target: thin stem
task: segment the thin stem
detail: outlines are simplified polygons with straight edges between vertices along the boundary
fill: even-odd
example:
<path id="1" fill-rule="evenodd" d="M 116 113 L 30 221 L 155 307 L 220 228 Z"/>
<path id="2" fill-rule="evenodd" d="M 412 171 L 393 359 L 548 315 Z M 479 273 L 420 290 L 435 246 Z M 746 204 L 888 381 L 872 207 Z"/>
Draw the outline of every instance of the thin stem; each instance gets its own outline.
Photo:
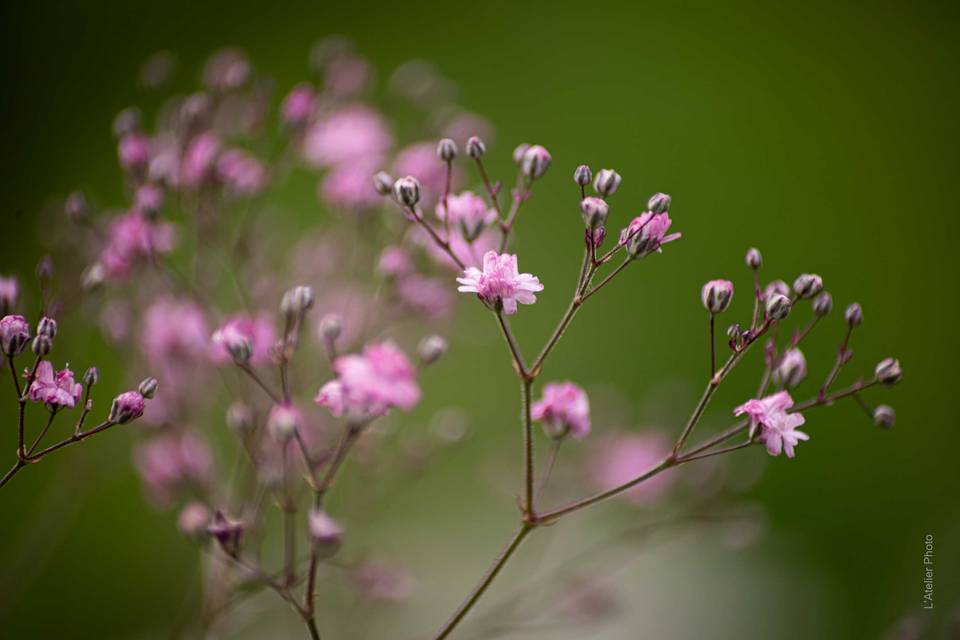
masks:
<path id="1" fill-rule="evenodd" d="M 446 253 L 461 270 L 465 270 L 466 266 L 462 261 L 452 250 L 450 243 L 439 236 L 433 228 L 414 207 L 406 207 L 404 210 L 412 216 L 413 220 L 419 224 L 427 231 L 434 243 Z"/>
<path id="2" fill-rule="evenodd" d="M 819 395 L 804 402 L 796 405 L 789 410 L 789 412 L 797 412 L 815 407 L 829 405 L 839 399 L 854 395 L 865 389 L 878 384 L 878 380 L 874 378 L 868 381 L 859 381 L 842 390 L 829 395 L 823 396 Z"/>
<path id="3" fill-rule="evenodd" d="M 442 197 L 442 201 L 444 210 L 444 226 L 446 239 L 449 241 L 451 237 L 450 230 L 450 215 L 448 203 L 450 191 L 451 191 L 452 171 L 452 161 L 448 160 L 446 164 L 445 189 Z"/>
<path id="4" fill-rule="evenodd" d="M 510 350 L 515 369 L 521 378 L 526 378 L 528 375 L 528 371 L 516 340 L 513 334 L 508 321 L 499 309 L 495 313 L 503 335 Z"/>
<path id="5" fill-rule="evenodd" d="M 504 566 L 533 528 L 530 524 L 524 522 L 484 575 L 479 583 L 434 637 L 435 640 L 442 640 L 448 637 L 470 611 L 495 579 Z"/>
<path id="6" fill-rule="evenodd" d="M 756 444 L 756 441 L 752 440 L 748 440 L 745 442 L 704 453 L 690 454 L 677 459 L 677 465 L 682 464 L 706 458 L 731 452 Z"/>
<path id="7" fill-rule="evenodd" d="M 27 451 L 27 455 L 28 457 L 33 454 L 37 447 L 49 430 L 57 414 L 57 409 L 49 411 L 49 416 L 46 424 Z"/>
<path id="8" fill-rule="evenodd" d="M 501 222 L 501 226 L 502 236 L 499 251 L 502 254 L 506 249 L 513 226 L 521 205 L 530 196 L 531 181 L 522 174 L 518 176 L 517 185 L 513 192 L 513 202 L 505 220 Z"/>
<path id="9" fill-rule="evenodd" d="M 711 437 L 678 456 L 678 459 L 692 456 L 712 448 L 726 441 L 749 428 L 749 422 L 746 420 L 742 420 L 731 427 Z"/>
<path id="10" fill-rule="evenodd" d="M 16 463 L 6 472 L 0 480 L 0 488 L 2 488 L 18 471 L 24 467 L 26 463 L 18 459 Z"/>
<path id="11" fill-rule="evenodd" d="M 322 505 L 323 499 L 333 483 L 337 474 L 348 454 L 351 448 L 362 432 L 366 423 L 349 423 L 337 445 L 328 467 L 324 476 L 316 490 L 315 505 L 319 509 Z"/>
<path id="12" fill-rule="evenodd" d="M 539 374 L 546 359 L 557 344 L 565 331 L 581 306 L 584 300 L 578 294 L 574 297 L 557 326 L 538 356 L 534 362 L 530 371 L 531 375 L 535 376 Z M 589 281 L 589 274 L 586 280 Z"/>
<path id="13" fill-rule="evenodd" d="M 633 261 L 629 256 L 598 284 L 588 291 L 582 296 L 582 301 L 585 301 L 601 289 L 606 285 Z"/>
<path id="14" fill-rule="evenodd" d="M 85 439 L 109 428 L 117 424 L 107 420 L 88 431 L 76 433 L 67 438 L 40 451 L 29 456 L 26 460 L 28 462 L 36 461 L 55 451 Z"/>
<path id="15" fill-rule="evenodd" d="M 284 532 L 284 556 L 285 578 L 287 586 L 292 585 L 295 579 L 294 561 L 296 553 L 295 516 L 295 505 L 291 497 L 289 476 L 290 471 L 288 443 L 282 443 L 281 468 L 283 487 L 283 502 L 282 507 L 284 514 L 283 522 Z"/>
<path id="16" fill-rule="evenodd" d="M 521 381 L 522 393 L 522 408 L 525 480 L 525 511 L 530 517 L 535 517 L 535 496 L 534 492 L 535 478 L 535 468 L 531 413 L 532 380 L 524 377 Z"/>
<path id="17" fill-rule="evenodd" d="M 853 326 L 848 326 L 845 336 L 838 351 L 837 357 L 832 368 L 820 390 L 819 397 L 825 397 L 830 387 L 836 379 L 839 372 L 848 359 L 847 355 L 848 353 L 849 342 L 853 331 Z"/>
<path id="18" fill-rule="evenodd" d="M 712 378 L 716 371 L 716 359 L 715 336 L 715 314 L 710 313 L 709 325 L 710 341 L 710 377 Z"/>
<path id="19" fill-rule="evenodd" d="M 238 363 L 238 367 L 248 375 L 270 398 L 275 404 L 283 404 L 280 396 L 272 390 L 269 387 L 255 371 L 246 363 Z"/>
<path id="20" fill-rule="evenodd" d="M 760 312 L 762 296 L 762 291 L 760 285 L 759 272 L 755 269 L 753 273 L 754 277 L 754 307 L 751 325 L 751 329 L 755 329 L 757 327 L 760 320 Z"/>
<path id="21" fill-rule="evenodd" d="M 543 474 L 536 493 L 536 497 L 538 498 L 542 495 L 548 484 L 555 466 L 558 459 L 561 446 L 565 438 L 555 438 L 552 444 L 551 450 L 546 468 Z"/>
<path id="22" fill-rule="evenodd" d="M 500 220 L 503 216 L 498 197 L 498 194 L 491 183 L 482 162 L 481 158 L 477 157 L 475 160 L 483 183 L 485 187 L 491 202 L 497 213 Z"/>

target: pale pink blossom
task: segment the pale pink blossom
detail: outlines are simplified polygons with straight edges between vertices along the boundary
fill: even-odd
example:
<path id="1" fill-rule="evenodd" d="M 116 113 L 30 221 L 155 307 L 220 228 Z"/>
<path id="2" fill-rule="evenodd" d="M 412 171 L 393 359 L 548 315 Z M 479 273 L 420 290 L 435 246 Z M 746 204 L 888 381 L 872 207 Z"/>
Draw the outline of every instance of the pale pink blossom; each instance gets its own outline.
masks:
<path id="1" fill-rule="evenodd" d="M 163 189 L 158 185 L 154 183 L 145 183 L 138 188 L 135 194 L 134 203 L 134 207 L 139 211 L 147 214 L 157 212 L 163 205 L 165 197 Z"/>
<path id="2" fill-rule="evenodd" d="M 37 368 L 35 378 L 29 390 L 29 399 L 35 402 L 42 402 L 50 408 L 73 408 L 80 397 L 82 392 L 82 385 L 74 381 L 74 374 L 68 367 L 58 372 L 54 371 L 52 364 L 45 360 L 40 362 Z"/>
<path id="3" fill-rule="evenodd" d="M 213 466 L 213 460 L 208 444 L 195 435 L 188 432 L 182 433 L 168 432 L 153 438 L 138 446 L 134 454 L 135 465 L 151 498 L 159 504 L 165 506 L 170 503 L 178 490 L 190 485 L 206 484 L 210 478 Z"/>
<path id="4" fill-rule="evenodd" d="M 761 399 L 752 399 L 734 409 L 735 416 L 746 414 L 749 418 L 751 430 L 761 426 L 762 430 L 759 439 L 766 444 L 768 453 L 774 457 L 784 451 L 789 459 L 795 457 L 794 449 L 800 441 L 810 440 L 808 434 L 795 430 L 806 421 L 800 413 L 788 413 L 787 411 L 795 403 L 787 391 L 781 391 Z"/>
<path id="5" fill-rule="evenodd" d="M 175 236 L 174 227 L 168 223 L 154 223 L 137 211 L 132 211 L 114 219 L 108 226 L 106 243 L 100 254 L 100 263 L 107 278 L 118 280 L 125 279 L 139 260 L 168 253 L 175 247 Z"/>
<path id="6" fill-rule="evenodd" d="M 653 432 L 638 434 L 621 434 L 604 438 L 592 452 L 588 460 L 588 470 L 590 478 L 599 490 L 608 490 L 632 480 L 659 464 L 670 451 L 671 443 L 661 434 Z M 672 470 L 656 474 L 620 495 L 637 506 L 651 505 L 660 499 L 675 479 Z"/>
<path id="7" fill-rule="evenodd" d="M 366 106 L 355 105 L 342 108 L 321 118 L 307 130 L 304 141 L 303 154 L 308 163 L 316 167 L 325 167 L 363 160 L 370 161 L 384 157 L 392 144 L 392 137 L 386 123 L 379 113 Z"/>
<path id="8" fill-rule="evenodd" d="M 120 164 L 124 169 L 130 170 L 139 169 L 145 167 L 149 161 L 150 157 L 150 139 L 144 134 L 138 132 L 126 133 L 121 137 L 118 146 L 118 156 Z"/>
<path id="9" fill-rule="evenodd" d="M 414 269 L 414 265 L 411 257 L 407 251 L 400 246 L 390 245 L 383 249 L 378 260 L 378 264 L 377 271 L 381 276 L 389 278 L 396 278 L 404 276 L 411 273 Z"/>
<path id="10" fill-rule="evenodd" d="M 786 387 L 791 388 L 798 386 L 807 375 L 807 366 L 805 357 L 801 350 L 797 348 L 792 348 L 784 352 L 777 367 L 773 372 L 773 380 L 775 384 L 782 385 Z"/>
<path id="11" fill-rule="evenodd" d="M 254 315 L 244 314 L 238 314 L 231 317 L 213 334 L 210 354 L 212 359 L 215 363 L 222 364 L 234 361 L 228 348 L 229 344 L 237 340 L 247 340 L 251 347 L 250 364 L 257 364 L 270 361 L 270 352 L 277 339 L 274 323 L 267 314 Z"/>
<path id="12" fill-rule="evenodd" d="M 375 601 L 394 602 L 401 602 L 412 597 L 417 587 L 417 582 L 415 578 L 407 569 L 384 560 L 370 558 L 354 569 L 351 578 L 354 587 L 360 595 Z"/>
<path id="13" fill-rule="evenodd" d="M 248 153 L 237 149 L 229 149 L 220 154 L 216 164 L 216 173 L 218 178 L 223 184 L 227 193 L 236 197 L 249 197 L 257 195 L 265 188 L 267 180 L 267 170 L 261 161 Z"/>
<path id="14" fill-rule="evenodd" d="M 333 367 L 337 378 L 322 387 L 315 399 L 316 404 L 327 407 L 336 417 L 347 413 L 372 416 L 381 415 L 394 407 L 404 410 L 412 409 L 420 400 L 420 390 L 416 381 L 416 371 L 405 354 L 390 342 L 368 344 L 361 354 L 352 354 L 336 358 Z"/>
<path id="15" fill-rule="evenodd" d="M 426 208 L 433 206 L 439 199 L 445 190 L 447 169 L 446 164 L 438 159 L 436 153 L 436 141 L 416 143 L 408 146 L 399 152 L 393 163 L 393 175 L 402 176 L 413 176 L 419 180 L 421 187 L 421 204 Z"/>
<path id="16" fill-rule="evenodd" d="M 535 293 L 543 290 L 543 286 L 537 277 L 527 273 L 519 274 L 516 254 L 499 254 L 494 251 L 488 251 L 483 258 L 483 271 L 473 267 L 466 268 L 463 277 L 456 279 L 460 284 L 458 291 L 468 293 L 475 293 L 485 302 L 492 305 L 501 305 L 505 313 L 509 315 L 516 313 L 518 304 L 532 304 L 536 302 Z"/>
<path id="17" fill-rule="evenodd" d="M 496 220 L 498 216 L 496 210 L 488 205 L 486 200 L 470 191 L 465 191 L 461 193 L 449 195 L 445 204 L 442 197 L 436 208 L 436 215 L 442 221 L 447 222 L 447 212 L 449 208 L 449 224 L 458 226 L 465 239 L 470 240 L 477 238 L 482 231 Z"/>
<path id="18" fill-rule="evenodd" d="M 656 213 L 648 211 L 633 219 L 629 225 L 620 232 L 619 244 L 627 246 L 628 252 L 635 257 L 643 257 L 653 252 L 660 252 L 662 245 L 673 241 L 681 237 L 680 233 L 667 234 L 672 222 L 668 212 Z"/>
<path id="19" fill-rule="evenodd" d="M 0 276 L 0 315 L 4 314 L 15 307 L 18 299 L 19 289 L 19 285 L 18 280 L 14 277 L 4 277 Z"/>
<path id="20" fill-rule="evenodd" d="M 359 159 L 355 161 L 335 166 L 323 177 L 318 187 L 318 197 L 324 202 L 334 207 L 345 209 L 368 209 L 382 205 L 383 197 L 376 190 L 370 177 L 379 165 L 379 158 L 373 158 L 372 162 L 368 159 Z"/>
<path id="21" fill-rule="evenodd" d="M 420 274 L 411 274 L 401 278 L 396 282 L 395 290 L 402 303 L 411 309 L 428 318 L 441 318 L 446 316 L 451 312 L 454 303 L 452 291 L 445 281 Z"/>
<path id="22" fill-rule="evenodd" d="M 302 83 L 295 86 L 285 98 L 281 106 L 281 117 L 284 123 L 289 126 L 301 126 L 307 123 L 312 116 L 316 100 L 314 88 L 308 83 Z"/>
<path id="23" fill-rule="evenodd" d="M 212 177 L 214 164 L 221 147 L 221 142 L 218 136 L 211 132 L 206 132 L 195 137 L 189 144 L 184 152 L 179 175 L 179 181 L 184 187 L 197 188 Z"/>
<path id="24" fill-rule="evenodd" d="M 554 383 L 544 385 L 542 398 L 531 406 L 531 416 L 534 421 L 544 423 L 544 429 L 549 437 L 562 437 L 568 434 L 577 439 L 585 437 L 590 431 L 591 426 L 589 401 L 586 392 L 578 385 L 569 381 Z"/>

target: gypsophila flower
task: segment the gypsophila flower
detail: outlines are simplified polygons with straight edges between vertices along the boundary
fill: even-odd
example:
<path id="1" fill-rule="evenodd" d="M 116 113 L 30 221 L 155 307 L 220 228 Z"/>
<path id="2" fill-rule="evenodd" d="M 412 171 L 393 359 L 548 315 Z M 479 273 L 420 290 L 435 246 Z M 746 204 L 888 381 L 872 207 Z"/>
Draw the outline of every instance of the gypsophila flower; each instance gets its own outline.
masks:
<path id="1" fill-rule="evenodd" d="M 436 208 L 436 215 L 442 221 L 447 222 L 447 213 L 449 209 L 449 224 L 458 225 L 465 239 L 470 243 L 474 240 L 490 225 L 497 219 L 497 213 L 495 209 L 488 206 L 484 199 L 470 191 L 465 191 L 457 195 L 452 194 L 447 197 L 445 203 L 442 198 Z"/>
<path id="2" fill-rule="evenodd" d="M 145 398 L 137 391 L 128 391 L 117 396 L 113 401 L 109 416 L 110 421 L 117 424 L 124 424 L 142 416 L 145 409 Z"/>
<path id="3" fill-rule="evenodd" d="M 299 127 L 305 125 L 310 119 L 313 113 L 315 105 L 315 93 L 313 87 L 308 83 L 302 83 L 295 86 L 285 98 L 281 106 L 281 117 L 284 124 L 291 127 Z"/>
<path id="4" fill-rule="evenodd" d="M 526 148 L 523 153 L 520 163 L 522 172 L 531 180 L 539 179 L 545 174 L 551 163 L 552 158 L 549 152 L 543 147 L 539 145 L 534 145 Z"/>
<path id="5" fill-rule="evenodd" d="M 4 355 L 11 358 L 20 354 L 23 350 L 30 339 L 30 325 L 23 316 L 17 315 L 8 315 L 0 319 L 0 346 Z"/>
<path id="6" fill-rule="evenodd" d="M 343 533 L 343 526 L 324 511 L 317 509 L 313 509 L 308 516 L 309 533 L 314 544 L 328 547 L 327 551 L 334 551 L 339 545 L 342 539 Z"/>
<path id="7" fill-rule="evenodd" d="M 542 424 L 545 432 L 550 438 L 561 438 L 568 434 L 579 440 L 589 434 L 591 426 L 589 402 L 585 391 L 574 382 L 567 381 L 555 383 L 549 383 L 544 386 L 542 398 L 531 406 L 531 419 Z"/>
<path id="8" fill-rule="evenodd" d="M 632 220 L 628 227 L 622 230 L 619 241 L 621 245 L 625 245 L 629 255 L 634 258 L 642 258 L 654 252 L 660 252 L 662 245 L 673 241 L 681 237 L 680 233 L 667 234 L 672 222 L 667 212 L 655 213 L 648 211 Z"/>
<path id="9" fill-rule="evenodd" d="M 276 404 L 271 409 L 267 419 L 267 427 L 270 434 L 273 438 L 279 442 L 286 442 L 294 437 L 301 423 L 302 419 L 300 412 L 291 404 Z"/>
<path id="10" fill-rule="evenodd" d="M 752 431 L 759 428 L 763 429 L 758 439 L 765 443 L 768 453 L 773 456 L 777 456 L 783 451 L 789 459 L 795 456 L 794 449 L 800 441 L 810 440 L 806 433 L 795 430 L 806 421 L 800 413 L 787 413 L 794 403 L 788 392 L 782 391 L 761 399 L 752 399 L 734 409 L 734 415 L 739 416 L 744 414 L 748 416 Z"/>
<path id="11" fill-rule="evenodd" d="M 35 377 L 30 387 L 28 395 L 30 400 L 43 403 L 49 408 L 53 409 L 66 407 L 73 408 L 80 397 L 82 392 L 82 385 L 74 380 L 73 372 L 67 367 L 56 373 L 50 361 L 41 361 L 37 367 Z"/>
<path id="12" fill-rule="evenodd" d="M 712 314 L 720 313 L 726 310 L 729 306 L 734 293 L 734 288 L 733 283 L 728 280 L 713 280 L 708 282 L 702 287 L 701 294 L 701 300 L 705 308 Z"/>
<path id="13" fill-rule="evenodd" d="M 605 197 L 612 195 L 616 192 L 620 185 L 622 180 L 621 176 L 615 171 L 611 169 L 601 169 L 596 175 L 594 182 L 594 187 L 595 191 L 601 194 Z"/>
<path id="14" fill-rule="evenodd" d="M 483 255 L 483 271 L 473 267 L 465 269 L 463 277 L 457 278 L 459 285 L 458 292 L 476 293 L 479 298 L 488 304 L 502 307 L 503 311 L 509 315 L 516 313 L 518 304 L 532 304 L 536 302 L 535 293 L 543 290 L 543 286 L 537 277 L 527 273 L 519 274 L 516 254 L 499 254 L 494 251 L 489 251 Z"/>
<path id="15" fill-rule="evenodd" d="M 228 319 L 213 335 L 211 339 L 212 343 L 211 356 L 214 362 L 222 364 L 236 359 L 238 355 L 243 355 L 249 345 L 249 360 L 253 365 L 269 361 L 270 357 L 270 350 L 276 341 L 276 334 L 273 323 L 267 315 L 256 315 L 238 314 Z"/>
<path id="16" fill-rule="evenodd" d="M 334 416 L 349 414 L 359 416 L 381 416 L 393 407 L 410 411 L 420 400 L 420 390 L 416 381 L 416 371 L 403 352 L 390 342 L 367 344 L 361 354 L 351 354 L 337 358 L 332 365 L 337 378 L 325 384 L 314 399 L 316 403 L 329 409 Z"/>
<path id="17" fill-rule="evenodd" d="M 603 199 L 591 196 L 583 199 L 580 205 L 581 215 L 585 226 L 590 229 L 596 229 L 603 226 L 606 222 L 609 212 L 609 206 Z"/>
<path id="18" fill-rule="evenodd" d="M 807 376 L 807 367 L 805 358 L 801 350 L 797 348 L 790 348 L 781 357 L 779 364 L 772 374 L 774 383 L 780 385 L 790 388 L 796 387 Z"/>

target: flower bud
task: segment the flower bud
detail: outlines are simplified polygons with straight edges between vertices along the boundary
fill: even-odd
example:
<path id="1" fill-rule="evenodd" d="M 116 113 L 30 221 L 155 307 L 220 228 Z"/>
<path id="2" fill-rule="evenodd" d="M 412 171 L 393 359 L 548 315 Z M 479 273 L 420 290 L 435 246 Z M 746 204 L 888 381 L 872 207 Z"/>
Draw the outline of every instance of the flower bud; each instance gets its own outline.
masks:
<path id="1" fill-rule="evenodd" d="M 376 191 L 381 195 L 388 195 L 392 192 L 395 181 L 389 174 L 383 171 L 380 171 L 373 176 L 373 181 Z"/>
<path id="2" fill-rule="evenodd" d="M 18 280 L 14 277 L 4 277 L 0 276 L 0 317 L 7 315 L 16 305 L 19 293 L 19 285 Z"/>
<path id="3" fill-rule="evenodd" d="M 581 202 L 580 207 L 583 221 L 585 226 L 590 229 L 596 229 L 605 225 L 609 211 L 609 207 L 607 203 L 600 198 L 594 197 L 586 197 Z"/>
<path id="4" fill-rule="evenodd" d="M 730 347 L 734 349 L 738 349 L 742 346 L 743 332 L 741 326 L 736 323 L 729 325 L 726 333 Z"/>
<path id="5" fill-rule="evenodd" d="M 439 141 L 437 148 L 437 156 L 445 162 L 450 163 L 455 159 L 458 151 L 456 143 L 451 138 L 444 138 Z"/>
<path id="6" fill-rule="evenodd" d="M 239 434 L 244 434 L 250 432 L 254 425 L 253 415 L 248 405 L 242 402 L 238 401 L 230 405 L 226 414 L 226 422 L 229 428 Z"/>
<path id="7" fill-rule="evenodd" d="M 885 429 L 891 428 L 895 425 L 896 419 L 896 414 L 893 408 L 888 405 L 878 405 L 873 412 L 873 416 L 874 424 L 879 427 Z"/>
<path id="8" fill-rule="evenodd" d="M 89 207 L 86 197 L 82 191 L 74 191 L 67 196 L 64 206 L 64 211 L 68 219 L 76 223 L 80 223 L 86 220 L 89 212 Z"/>
<path id="9" fill-rule="evenodd" d="M 774 280 L 767 284 L 763 291 L 763 299 L 765 300 L 775 295 L 789 296 L 790 292 L 789 286 L 782 280 Z"/>
<path id="10" fill-rule="evenodd" d="M 717 314 L 726 310 L 729 306 L 733 296 L 734 288 L 732 282 L 725 280 L 714 280 L 708 282 L 702 287 L 701 294 L 701 299 L 704 306 L 711 314 Z"/>
<path id="11" fill-rule="evenodd" d="M 331 342 L 335 341 L 340 335 L 342 331 L 342 318 L 337 314 L 332 313 L 324 315 L 319 324 L 319 332 L 322 338 Z"/>
<path id="12" fill-rule="evenodd" d="M 209 510 L 203 503 L 193 501 L 183 507 L 178 516 L 177 521 L 177 527 L 181 533 L 190 538 L 198 538 L 205 534 L 210 523 L 211 515 Z"/>
<path id="13" fill-rule="evenodd" d="M 524 155 L 531 146 L 526 143 L 522 143 L 515 148 L 512 155 L 513 160 L 515 164 L 520 165 L 522 164 Z"/>
<path id="14" fill-rule="evenodd" d="M 53 261 L 50 255 L 44 255 L 38 262 L 36 269 L 36 275 L 38 280 L 42 285 L 48 282 L 52 279 L 54 272 Z"/>
<path id="15" fill-rule="evenodd" d="M 548 151 L 543 147 L 539 145 L 532 145 L 524 153 L 521 162 L 521 169 L 524 174 L 532 180 L 541 178 L 549 168 L 552 158 Z"/>
<path id="16" fill-rule="evenodd" d="M 311 538 L 320 557 L 325 558 L 329 557 L 336 553 L 342 543 L 343 529 L 341 525 L 324 511 L 316 509 L 311 511 L 308 517 L 309 532 Z"/>
<path id="17" fill-rule="evenodd" d="M 99 372 L 97 367 L 89 367 L 84 374 L 82 381 L 85 386 L 91 387 L 99 383 Z"/>
<path id="18" fill-rule="evenodd" d="M 411 176 L 407 176 L 397 180 L 393 186 L 394 194 L 398 201 L 404 205 L 410 207 L 416 206 L 420 199 L 421 185 L 417 179 Z"/>
<path id="19" fill-rule="evenodd" d="M 888 386 L 892 386 L 898 383 L 902 378 L 902 371 L 898 360 L 893 358 L 886 358 L 876 365 L 875 372 L 877 380 L 883 384 Z"/>
<path id="20" fill-rule="evenodd" d="M 111 423 L 118 424 L 125 424 L 143 415 L 145 407 L 144 397 L 138 391 L 129 391 L 119 395 L 113 400 L 108 418 Z"/>
<path id="21" fill-rule="evenodd" d="M 745 259 L 746 264 L 750 269 L 755 271 L 759 270 L 762 264 L 762 257 L 760 251 L 756 248 L 750 248 L 746 254 Z"/>
<path id="22" fill-rule="evenodd" d="M 648 201 L 647 206 L 647 210 L 656 213 L 663 213 L 668 212 L 672 203 L 672 198 L 668 194 L 662 193 L 655 193 Z"/>
<path id="23" fill-rule="evenodd" d="M 273 438 L 280 442 L 284 442 L 288 441 L 294 437 L 300 425 L 301 418 L 298 410 L 291 405 L 285 404 L 278 404 L 273 407 L 268 416 L 267 427 L 269 432 Z"/>
<path id="24" fill-rule="evenodd" d="M 244 336 L 232 332 L 225 339 L 224 344 L 227 351 L 236 364 L 241 365 L 248 363 L 252 356 L 253 346 L 250 339 Z"/>
<path id="25" fill-rule="evenodd" d="M 146 399 L 153 399 L 158 389 L 158 382 L 156 378 L 152 377 L 148 377 L 141 382 L 138 388 L 138 392 Z"/>
<path id="26" fill-rule="evenodd" d="M 601 169 L 596 176 L 593 184 L 595 191 L 606 197 L 614 194 L 619 187 L 622 179 L 620 175 L 615 171 L 611 169 Z"/>
<path id="27" fill-rule="evenodd" d="M 765 305 L 765 309 L 767 317 L 773 320 L 780 320 L 786 318 L 791 309 L 791 301 L 787 296 L 779 294 L 774 294 L 767 298 Z"/>
<path id="28" fill-rule="evenodd" d="M 808 299 L 812 298 L 821 292 L 823 288 L 822 278 L 816 274 L 801 274 L 794 282 L 793 289 L 801 299 Z"/>
<path id="29" fill-rule="evenodd" d="M 240 549 L 240 542 L 244 528 L 242 523 L 228 518 L 219 509 L 215 511 L 213 518 L 207 528 L 207 533 L 213 537 L 228 554 L 234 556 L 238 554 Z"/>
<path id="30" fill-rule="evenodd" d="M 472 158 L 477 159 L 485 155 L 486 149 L 484 142 L 477 136 L 472 136 L 467 140 L 466 147 L 467 155 Z"/>
<path id="31" fill-rule="evenodd" d="M 851 328 L 859 327 L 862 323 L 863 319 L 863 314 L 861 306 L 857 303 L 852 303 L 846 308 L 844 316 L 846 321 Z"/>
<path id="32" fill-rule="evenodd" d="M 2 351 L 7 357 L 12 358 L 18 355 L 22 352 L 30 338 L 30 327 L 24 316 L 14 315 L 8 315 L 0 319 L 0 347 Z"/>
<path id="33" fill-rule="evenodd" d="M 592 171 L 588 165 L 582 164 L 577 167 L 574 173 L 573 178 L 575 183 L 582 187 L 584 187 L 590 184 L 593 178 Z"/>
<path id="34" fill-rule="evenodd" d="M 57 322 L 51 318 L 47 317 L 43 317 L 39 322 L 37 328 L 37 336 L 45 336 L 51 339 L 55 338 L 57 334 Z"/>
<path id="35" fill-rule="evenodd" d="M 797 387 L 807 375 L 807 367 L 805 358 L 802 352 L 798 348 L 793 348 L 786 351 L 783 355 L 779 364 L 773 373 L 773 379 L 774 383 L 789 388 Z"/>
<path id="36" fill-rule="evenodd" d="M 32 342 L 31 349 L 34 354 L 39 357 L 43 357 L 49 354 L 52 349 L 53 343 L 52 339 L 48 336 L 40 334 L 36 336 Z"/>
<path id="37" fill-rule="evenodd" d="M 314 293 L 312 288 L 308 286 L 298 286 L 286 291 L 282 298 L 280 307 L 283 314 L 289 317 L 300 316 L 312 307 L 314 303 Z"/>
<path id="38" fill-rule="evenodd" d="M 418 346 L 418 355 L 422 363 L 427 365 L 435 363 L 446 351 L 448 346 L 446 340 L 442 337 L 438 335 L 432 335 L 423 339 Z"/>
<path id="39" fill-rule="evenodd" d="M 812 304 L 813 311 L 817 316 L 822 317 L 826 316 L 831 312 L 833 303 L 832 297 L 829 292 L 823 292 L 815 298 Z"/>

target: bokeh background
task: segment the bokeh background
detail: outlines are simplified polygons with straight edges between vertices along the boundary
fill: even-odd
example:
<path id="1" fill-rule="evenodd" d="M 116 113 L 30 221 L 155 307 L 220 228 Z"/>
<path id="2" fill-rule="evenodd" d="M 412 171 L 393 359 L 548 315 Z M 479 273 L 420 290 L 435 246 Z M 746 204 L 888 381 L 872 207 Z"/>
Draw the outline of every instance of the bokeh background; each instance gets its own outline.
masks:
<path id="1" fill-rule="evenodd" d="M 956 453 L 960 440 L 955 410 L 957 375 L 958 128 L 959 5 L 952 2 L 804 3 L 794 6 L 755 2 L 454 3 L 294 2 L 289 3 L 166 2 L 4 3 L 2 10 L 4 152 L 0 271 L 30 277 L 45 232 L 38 214 L 50 199 L 82 187 L 104 202 L 122 202 L 110 122 L 116 111 L 148 101 L 135 82 L 140 64 L 157 49 L 172 49 L 180 59 L 180 86 L 189 87 L 203 58 L 224 44 L 241 47 L 285 89 L 306 76 L 308 47 L 325 33 L 346 34 L 384 72 L 411 58 L 430 59 L 460 86 L 461 103 L 493 120 L 498 132 L 491 154 L 494 172 L 509 176 L 509 150 L 524 140 L 549 146 L 555 163 L 520 223 L 521 264 L 548 285 L 537 306 L 522 311 L 514 326 L 529 351 L 541 343 L 566 304 L 582 246 L 570 175 L 577 163 L 616 167 L 625 178 L 612 215 L 633 216 L 653 190 L 674 194 L 674 222 L 685 238 L 615 283 L 581 314 L 549 367 L 548 378 L 572 377 L 622 406 L 627 426 L 677 427 L 699 391 L 705 362 L 705 323 L 697 292 L 704 280 L 729 276 L 741 287 L 734 308 L 745 314 L 749 279 L 741 258 L 751 244 L 764 250 L 766 275 L 791 279 L 803 270 L 821 273 L 839 305 L 858 299 L 866 311 L 847 378 L 889 355 L 899 356 L 906 374 L 901 386 L 868 396 L 897 408 L 899 424 L 887 433 L 874 428 L 851 401 L 807 416 L 812 437 L 795 460 L 763 460 L 763 477 L 740 496 L 765 507 L 767 527 L 757 543 L 735 551 L 707 532 L 668 531 L 629 551 L 617 578 L 623 589 L 619 614 L 569 638 L 876 638 L 910 617 L 920 617 L 923 637 L 946 637 L 960 601 L 960 510 Z M 173 514 L 149 509 L 130 463 L 129 438 L 115 434 L 21 474 L 0 496 L 0 637 L 14 638 L 168 638 L 196 610 L 198 552 L 176 533 Z M 474 435 L 456 454 L 432 464 L 416 483 L 396 488 L 350 533 L 390 550 L 417 570 L 419 589 L 411 605 L 378 609 L 360 627 L 329 621 L 330 637 L 410 638 L 427 636 L 460 599 L 515 525 L 512 487 L 519 472 L 516 386 L 490 320 L 472 305 L 461 312 L 452 356 L 424 379 L 427 401 L 401 425 L 416 431 L 439 406 L 458 405 L 470 414 Z M 648 516 L 612 505 L 578 517 L 533 540 L 495 588 L 490 602 L 528 579 L 543 557 L 556 560 Z M 63 351 L 87 354 L 103 367 L 106 388 L 117 388 L 123 354 L 111 353 L 93 331 L 70 328 Z M 705 427 L 724 425 L 724 413 L 752 390 L 759 365 L 754 359 L 720 395 Z M 807 349 L 813 370 L 826 371 L 844 326 L 836 311 Z M 923 538 L 935 536 L 935 611 L 921 610 Z M 263 622 L 248 634 L 302 633 L 292 614 L 265 600 Z M 305 220 L 324 215 L 308 192 L 292 196 Z M 13 461 L 13 412 L 1 413 L 6 452 Z M 345 621 L 355 609 L 332 585 L 324 585 Z M 525 637 L 564 637 L 561 630 L 545 630 Z"/>

